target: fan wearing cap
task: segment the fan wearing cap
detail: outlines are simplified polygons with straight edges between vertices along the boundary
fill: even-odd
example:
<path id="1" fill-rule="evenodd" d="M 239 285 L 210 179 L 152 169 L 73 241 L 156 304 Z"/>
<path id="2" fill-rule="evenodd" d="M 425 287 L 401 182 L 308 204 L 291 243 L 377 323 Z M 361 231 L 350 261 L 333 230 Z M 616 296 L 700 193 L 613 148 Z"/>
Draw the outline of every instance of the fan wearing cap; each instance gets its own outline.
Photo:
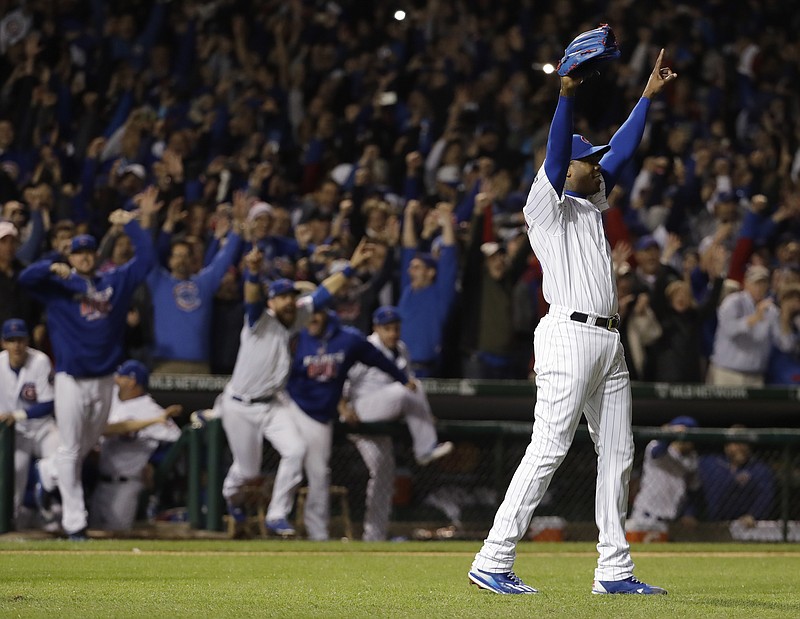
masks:
<path id="1" fill-rule="evenodd" d="M 128 313 L 134 293 L 156 263 L 155 251 L 148 234 L 136 218 L 142 216 L 143 226 L 150 226 L 161 204 L 157 200 L 157 190 L 151 187 L 140 195 L 138 212 L 114 211 L 109 217 L 110 223 L 122 225 L 136 247 L 135 257 L 117 269 L 101 274 L 96 273 L 96 242 L 90 235 L 78 235 L 72 239 L 68 265 L 48 258 L 32 264 L 20 274 L 18 282 L 46 307 L 48 328 L 55 355 L 55 405 L 60 444 L 55 460 L 63 508 L 62 526 L 67 535 L 77 540 L 84 539 L 87 522 L 81 472 L 83 460 L 96 443 L 105 426 L 112 400 L 113 374 L 124 356 L 124 336 Z"/>
<path id="2" fill-rule="evenodd" d="M 706 519 L 713 521 L 737 521 L 746 528 L 752 528 L 758 520 L 768 520 L 773 514 L 773 505 L 776 493 L 776 482 L 775 475 L 769 465 L 754 454 L 751 446 L 745 437 L 737 438 L 736 433 L 744 428 L 733 425 L 729 434 L 731 438 L 724 446 L 722 454 L 705 454 L 700 457 L 698 469 L 704 500 Z"/>
<path id="3" fill-rule="evenodd" d="M 265 202 L 256 202 L 251 205 L 247 215 L 247 222 L 250 240 L 244 244 L 244 253 L 248 252 L 255 246 L 262 253 L 267 276 L 282 277 L 287 273 L 279 273 L 281 264 L 289 261 L 294 262 L 304 254 L 295 238 L 276 233 L 275 228 L 278 216 L 283 217 L 287 214 L 278 212 L 283 210 Z"/>
<path id="4" fill-rule="evenodd" d="M 0 423 L 15 424 L 14 481 L 14 516 L 17 523 L 30 468 L 32 458 L 51 459 L 58 447 L 58 434 L 53 415 L 54 410 L 51 362 L 47 355 L 29 347 L 29 334 L 25 322 L 20 319 L 9 319 L 2 323 L 2 351 L 0 355 Z"/>
<path id="5" fill-rule="evenodd" d="M 404 317 L 401 336 L 408 347 L 412 362 L 412 370 L 418 378 L 437 375 L 440 368 L 444 328 L 450 314 L 455 297 L 458 266 L 458 256 L 451 203 L 439 202 L 433 214 L 442 230 L 442 241 L 438 259 L 427 253 L 422 253 L 417 250 L 416 216 L 421 212 L 421 203 L 412 199 L 405 207 L 401 257 L 401 294 L 398 304 L 399 310 Z"/>
<path id="6" fill-rule="evenodd" d="M 416 391 L 409 390 L 378 368 L 357 363 L 348 371 L 345 395 L 339 405 L 340 418 L 349 423 L 392 421 L 401 418 L 406 422 L 412 441 L 412 446 L 418 465 L 426 465 L 449 454 L 453 448 L 452 442 L 439 442 L 431 408 L 421 383 L 416 381 Z M 369 480 L 367 485 L 363 541 L 379 541 L 387 539 L 395 471 L 392 440 L 390 436 L 351 433 L 347 436 L 356 445 L 369 472 Z M 366 340 L 413 379 L 407 347 L 400 339 L 401 315 L 395 306 L 380 306 L 372 315 L 373 330 Z"/>
<path id="7" fill-rule="evenodd" d="M 769 357 L 773 346 L 784 352 L 795 351 L 799 338 L 790 325 L 782 325 L 779 311 L 770 295 L 770 270 L 762 265 L 751 265 L 745 272 L 743 290 L 727 295 L 717 310 L 718 321 L 711 360 L 706 379 L 711 385 L 763 386 Z"/>
<path id="8" fill-rule="evenodd" d="M 19 232 L 12 222 L 0 221 L 0 322 L 14 317 L 21 318 L 29 325 L 35 324 L 38 317 L 36 305 L 27 290 L 19 284 L 18 277 L 25 267 L 23 263 L 15 256 L 19 245 Z"/>
<path id="9" fill-rule="evenodd" d="M 152 295 L 155 345 L 153 351 L 156 373 L 183 373 L 206 374 L 210 372 L 209 360 L 211 339 L 213 299 L 229 267 L 239 258 L 243 242 L 240 231 L 244 228 L 246 204 L 238 203 L 233 208 L 233 229 L 228 232 L 224 246 L 214 257 L 210 264 L 198 272 L 194 266 L 191 247 L 187 242 L 180 240 L 172 242 L 168 262 L 168 269 L 160 266 L 153 269 L 147 277 L 147 284 Z"/>
<path id="10" fill-rule="evenodd" d="M 651 101 L 678 75 L 662 65 L 664 54 L 661 50 L 639 101 L 607 145 L 594 145 L 582 135 L 574 134 L 573 109 L 583 77 L 560 76 L 560 94 L 548 137 L 545 159 L 533 182 L 523 211 L 530 243 L 543 268 L 543 295 L 551 307 L 535 329 L 534 344 L 537 393 L 531 442 L 513 478 L 487 537 L 468 574 L 473 584 L 497 593 L 533 593 L 537 590 L 524 584 L 512 572 L 517 542 L 523 537 L 556 469 L 566 456 L 581 416 L 585 415 L 598 455 L 595 515 L 599 532 L 598 557 L 593 593 L 666 593 L 663 589 L 636 581 L 624 527 L 626 499 L 634 452 L 632 432 L 630 379 L 620 338 L 617 296 L 611 253 L 603 225 L 603 212 L 609 208 L 608 197 L 627 163 L 632 159 L 642 138 Z"/>
<path id="11" fill-rule="evenodd" d="M 670 522 L 685 516 L 685 523 L 689 524 L 694 518 L 691 514 L 690 494 L 700 489 L 697 476 L 698 456 L 693 443 L 681 438 L 676 440 L 654 440 L 649 442 L 645 449 L 639 490 L 635 498 L 631 515 L 629 521 L 633 527 L 660 522 Z M 694 418 L 687 416 L 679 416 L 668 422 L 663 428 L 668 431 L 681 433 L 698 425 Z"/>
<path id="12" fill-rule="evenodd" d="M 293 505 L 295 492 L 302 479 L 306 444 L 293 419 L 303 414 L 286 391 L 292 358 L 289 342 L 310 321 L 314 311 L 325 307 L 358 267 L 369 259 L 371 249 L 363 240 L 353 253 L 348 267 L 326 278 L 312 294 L 300 296 L 300 287 L 288 279 L 276 280 L 270 285 L 265 306 L 262 284 L 263 257 L 256 247 L 245 256 L 244 285 L 245 323 L 240 334 L 240 346 L 231 378 L 215 404 L 214 413 L 220 415 L 234 460 L 223 483 L 223 494 L 227 502 L 230 515 L 238 522 L 244 521 L 245 514 L 235 500 L 242 485 L 261 474 L 263 440 L 267 439 L 281 456 L 266 517 L 269 532 L 282 536 L 294 535 L 295 531 L 287 519 Z"/>
<path id="13" fill-rule="evenodd" d="M 172 418 L 180 414 L 183 408 L 179 405 L 171 405 L 165 409 L 158 405 L 147 392 L 149 377 L 148 369 L 140 361 L 128 360 L 119 366 L 114 376 L 115 395 L 100 445 L 98 465 L 98 483 L 92 495 L 89 513 L 89 523 L 92 528 L 111 531 L 129 531 L 134 523 L 140 495 L 144 487 L 143 474 L 150 458 L 161 442 L 174 442 L 180 438 L 181 431 Z"/>

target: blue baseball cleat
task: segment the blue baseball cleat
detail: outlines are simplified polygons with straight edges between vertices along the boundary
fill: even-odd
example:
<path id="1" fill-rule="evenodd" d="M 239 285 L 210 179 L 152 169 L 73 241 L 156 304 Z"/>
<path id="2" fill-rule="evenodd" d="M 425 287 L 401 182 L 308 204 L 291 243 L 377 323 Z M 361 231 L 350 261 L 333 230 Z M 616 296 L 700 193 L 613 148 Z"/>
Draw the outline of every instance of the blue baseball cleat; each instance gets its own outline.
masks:
<path id="1" fill-rule="evenodd" d="M 500 573 L 494 573 L 486 572 L 476 569 L 472 569 L 468 575 L 470 583 L 475 585 L 482 589 L 499 594 L 537 594 L 538 590 L 526 584 L 518 577 L 512 571 Z"/>
<path id="2" fill-rule="evenodd" d="M 88 541 L 87 529 L 84 528 L 77 531 L 67 534 L 67 539 L 70 541 L 80 541 L 78 542 Z"/>
<path id="3" fill-rule="evenodd" d="M 286 519 L 278 519 L 280 520 L 266 521 L 266 527 L 269 532 L 284 537 L 294 536 L 296 532 L 294 528 Z"/>
<path id="4" fill-rule="evenodd" d="M 666 595 L 667 591 L 665 589 L 647 584 L 639 581 L 636 577 L 632 576 L 626 579 L 613 581 L 594 581 L 592 592 L 594 594 L 630 594 L 653 595 Z"/>

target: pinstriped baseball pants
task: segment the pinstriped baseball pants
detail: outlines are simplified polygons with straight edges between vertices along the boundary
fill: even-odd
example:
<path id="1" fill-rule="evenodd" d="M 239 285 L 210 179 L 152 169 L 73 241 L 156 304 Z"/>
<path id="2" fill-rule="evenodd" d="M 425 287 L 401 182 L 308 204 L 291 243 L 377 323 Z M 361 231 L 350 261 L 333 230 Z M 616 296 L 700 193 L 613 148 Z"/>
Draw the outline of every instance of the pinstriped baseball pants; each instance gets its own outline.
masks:
<path id="1" fill-rule="evenodd" d="M 628 487 L 634 452 L 631 424 L 631 402 L 630 381 L 618 332 L 570 320 L 570 310 L 553 306 L 537 327 L 534 340 L 537 395 L 531 441 L 513 477 L 484 544 L 474 561 L 473 567 L 490 572 L 504 572 L 513 568 L 517 543 L 526 533 L 535 509 L 542 499 L 553 475 L 565 457 L 574 437 L 581 415 L 585 415 L 597 455 L 597 473 L 595 518 L 599 530 L 597 580 L 620 580 L 632 575 L 634 568 L 625 536 L 624 525 L 628 496 Z"/>

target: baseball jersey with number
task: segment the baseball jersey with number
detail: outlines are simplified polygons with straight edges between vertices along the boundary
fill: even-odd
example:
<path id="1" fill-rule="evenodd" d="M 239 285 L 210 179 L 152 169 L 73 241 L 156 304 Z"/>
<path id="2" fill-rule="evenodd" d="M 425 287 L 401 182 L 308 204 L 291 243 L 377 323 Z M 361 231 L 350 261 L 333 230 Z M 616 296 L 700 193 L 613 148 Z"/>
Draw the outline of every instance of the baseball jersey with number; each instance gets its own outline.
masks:
<path id="1" fill-rule="evenodd" d="M 292 398 L 304 412 L 318 421 L 325 423 L 337 417 L 338 409 L 348 371 L 356 362 L 375 367 L 402 384 L 408 382 L 408 376 L 355 329 L 342 326 L 335 314 L 329 313 L 325 332 L 317 337 L 304 330 L 299 334 L 287 388 Z"/>

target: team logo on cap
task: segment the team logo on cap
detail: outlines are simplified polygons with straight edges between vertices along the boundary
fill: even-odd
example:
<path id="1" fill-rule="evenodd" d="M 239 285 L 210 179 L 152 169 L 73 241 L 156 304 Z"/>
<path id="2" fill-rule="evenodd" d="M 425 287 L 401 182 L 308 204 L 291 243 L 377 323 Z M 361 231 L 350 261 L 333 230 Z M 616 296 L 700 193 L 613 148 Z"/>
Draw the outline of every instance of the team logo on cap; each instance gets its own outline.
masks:
<path id="1" fill-rule="evenodd" d="M 590 146 L 591 146 L 591 143 L 585 137 L 581 135 L 580 138 L 581 141 Z"/>

